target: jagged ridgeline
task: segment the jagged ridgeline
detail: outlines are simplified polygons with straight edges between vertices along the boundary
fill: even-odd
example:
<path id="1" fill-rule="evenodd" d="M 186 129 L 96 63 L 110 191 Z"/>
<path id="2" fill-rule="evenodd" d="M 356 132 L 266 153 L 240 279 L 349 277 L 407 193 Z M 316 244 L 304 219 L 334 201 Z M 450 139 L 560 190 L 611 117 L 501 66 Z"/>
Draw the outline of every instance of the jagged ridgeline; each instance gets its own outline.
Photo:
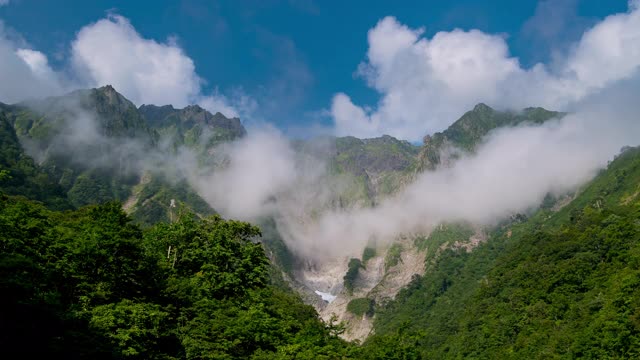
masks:
<path id="1" fill-rule="evenodd" d="M 29 101 L 13 105 L 2 105 L 4 121 L 13 127 L 25 150 L 40 166 L 42 174 L 59 186 L 70 202 L 75 207 L 115 200 L 121 201 L 138 222 L 148 224 L 169 219 L 179 206 L 183 206 L 202 215 L 212 214 L 214 210 L 180 177 L 165 163 L 167 158 L 174 156 L 181 146 L 189 147 L 200 159 L 207 159 L 207 153 L 218 143 L 243 137 L 247 133 L 237 118 L 229 119 L 218 113 L 214 115 L 196 105 L 177 110 L 170 106 L 144 105 L 138 108 L 109 85 L 98 89 L 80 90 L 63 96 Z"/>
<path id="2" fill-rule="evenodd" d="M 425 136 L 423 140 L 423 145 L 419 157 L 419 170 L 433 170 L 440 164 L 453 160 L 459 156 L 458 151 L 473 152 L 476 148 L 491 131 L 495 129 L 516 126 L 522 124 L 540 124 L 551 119 L 563 117 L 565 113 L 551 111 L 541 108 L 527 108 L 521 111 L 497 111 L 482 103 L 475 106 L 473 110 L 466 113 L 458 120 L 446 129 L 445 131 Z"/>
<path id="3" fill-rule="evenodd" d="M 175 156 L 183 146 L 189 149 L 196 166 L 214 168 L 224 161 L 214 149 L 219 145 L 241 138 L 247 134 L 239 119 L 226 117 L 220 113 L 212 114 L 195 104 L 178 110 L 171 106 L 142 105 L 138 108 L 109 85 L 98 89 L 79 90 L 63 96 L 28 101 L 13 105 L 2 105 L 2 121 L 11 125 L 27 154 L 39 165 L 39 169 L 27 171 L 23 163 L 21 173 L 30 172 L 31 182 L 40 182 L 40 191 L 30 184 L 32 197 L 53 204 L 53 199 L 46 200 L 42 189 L 67 197 L 72 206 L 77 207 L 113 200 L 122 201 L 126 209 L 140 223 L 148 224 L 172 218 L 175 207 L 184 206 L 203 216 L 215 212 L 189 185 L 174 166 L 166 161 L 167 156 Z M 365 140 L 349 137 L 324 139 L 323 158 L 328 159 L 329 176 L 340 180 L 343 185 L 333 198 L 334 205 L 341 207 L 374 205 L 384 197 L 397 191 L 412 180 L 417 172 L 434 168 L 443 161 L 442 156 L 457 156 L 457 150 L 472 151 L 482 138 L 494 128 L 516 125 L 525 122 L 539 123 L 562 114 L 531 107 L 520 112 L 500 112 L 480 104 L 443 132 L 426 137 L 422 147 L 387 136 Z M 293 146 L 299 153 L 318 152 L 315 140 L 295 141 Z M 24 175 L 15 172 L 13 184 L 22 183 Z M 68 206 L 60 199 L 58 207 Z M 37 181 L 34 171 L 40 174 Z M 13 142 L 6 140 L 6 147 Z"/>
<path id="4" fill-rule="evenodd" d="M 334 152 L 331 157 L 331 169 L 333 174 L 347 174 L 353 184 L 340 198 L 348 203 L 357 202 L 368 205 L 373 205 L 386 196 L 397 192 L 414 179 L 417 173 L 427 170 L 434 170 L 438 165 L 445 164 L 465 153 L 473 153 L 478 146 L 492 130 L 526 124 L 540 124 L 546 121 L 564 116 L 566 114 L 539 108 L 529 108 L 519 111 L 498 111 L 484 104 L 478 104 L 450 126 L 445 131 L 425 136 L 422 146 L 417 146 L 405 141 L 399 140 L 387 135 L 371 139 L 360 139 L 350 136 L 334 139 Z"/>

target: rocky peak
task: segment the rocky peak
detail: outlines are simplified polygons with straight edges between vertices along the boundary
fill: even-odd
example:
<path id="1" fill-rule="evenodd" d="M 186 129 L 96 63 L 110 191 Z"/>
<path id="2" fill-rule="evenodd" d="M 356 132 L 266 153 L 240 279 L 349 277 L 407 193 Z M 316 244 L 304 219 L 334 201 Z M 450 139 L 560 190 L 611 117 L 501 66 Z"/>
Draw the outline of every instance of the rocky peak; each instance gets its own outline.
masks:
<path id="1" fill-rule="evenodd" d="M 92 95 L 96 100 L 105 104 L 111 106 L 115 107 L 122 111 L 124 111 L 137 108 L 130 100 L 126 99 L 123 95 L 119 93 L 110 85 L 107 85 L 102 87 L 98 88 L 92 90 Z"/>
<path id="2" fill-rule="evenodd" d="M 479 104 L 475 105 L 472 111 L 475 112 L 489 112 L 494 111 L 494 109 L 483 103 L 477 103 Z"/>

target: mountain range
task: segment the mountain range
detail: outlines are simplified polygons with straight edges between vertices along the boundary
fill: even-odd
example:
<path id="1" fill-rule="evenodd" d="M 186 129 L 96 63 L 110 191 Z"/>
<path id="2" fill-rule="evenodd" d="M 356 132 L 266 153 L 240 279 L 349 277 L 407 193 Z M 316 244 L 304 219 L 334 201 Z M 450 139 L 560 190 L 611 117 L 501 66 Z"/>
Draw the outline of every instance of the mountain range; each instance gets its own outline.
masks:
<path id="1" fill-rule="evenodd" d="M 330 325 L 337 318 L 345 327 L 338 332 L 345 339 L 363 343 L 339 356 L 359 358 L 632 358 L 640 354 L 640 264 L 638 240 L 640 150 L 626 147 L 596 178 L 576 191 L 561 196 L 549 194 L 541 204 L 527 213 L 517 213 L 490 226 L 461 221 L 442 223 L 430 232 L 400 236 L 388 245 L 369 244 L 358 257 L 347 257 L 328 264 L 315 264 L 289 246 L 277 218 L 268 215 L 257 219 L 264 249 L 270 260 L 270 281 L 279 289 L 292 289 Z M 0 106 L 0 191 L 40 202 L 52 211 L 82 211 L 83 207 L 117 201 L 139 227 L 152 229 L 159 224 L 176 222 L 184 213 L 192 213 L 200 220 L 219 213 L 216 203 L 202 194 L 180 165 L 189 164 L 199 171 L 217 172 L 230 164 L 224 148 L 249 136 L 239 119 L 211 113 L 195 104 L 178 110 L 171 106 L 135 105 L 109 85 L 97 89 L 79 90 L 66 95 Z M 325 137 L 289 141 L 295 154 L 322 157 L 329 180 L 340 184 L 309 214 L 302 214 L 303 222 L 328 209 L 374 208 L 415 181 L 420 174 L 451 166 L 459 159 L 474 153 L 497 129 L 539 124 L 568 115 L 540 108 L 527 108 L 520 111 L 500 111 L 479 103 L 444 131 L 426 136 L 420 146 L 388 136 L 370 139 L 350 137 Z"/>

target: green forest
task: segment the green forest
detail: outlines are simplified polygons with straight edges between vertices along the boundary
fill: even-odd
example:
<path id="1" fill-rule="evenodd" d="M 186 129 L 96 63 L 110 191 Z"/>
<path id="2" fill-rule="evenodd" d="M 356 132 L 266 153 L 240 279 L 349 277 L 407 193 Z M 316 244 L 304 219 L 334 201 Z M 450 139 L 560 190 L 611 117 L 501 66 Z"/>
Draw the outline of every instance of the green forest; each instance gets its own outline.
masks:
<path id="1" fill-rule="evenodd" d="M 223 359 L 240 358 L 263 359 L 330 359 L 351 357 L 352 352 L 349 344 L 338 338 L 342 328 L 338 324 L 321 322 L 312 307 L 304 304 L 289 290 L 274 285 L 270 277 L 269 262 L 261 245 L 251 241 L 261 234 L 259 229 L 247 223 L 222 219 L 215 216 L 200 221 L 186 212 L 174 223 L 161 223 L 143 231 L 123 212 L 119 203 L 108 203 L 65 212 L 50 211 L 41 204 L 22 198 L 2 195 L 0 199 L 0 291 L 2 295 L 0 313 L 0 341 L 3 353 L 23 357 L 46 355 L 62 358 L 97 359 Z"/>

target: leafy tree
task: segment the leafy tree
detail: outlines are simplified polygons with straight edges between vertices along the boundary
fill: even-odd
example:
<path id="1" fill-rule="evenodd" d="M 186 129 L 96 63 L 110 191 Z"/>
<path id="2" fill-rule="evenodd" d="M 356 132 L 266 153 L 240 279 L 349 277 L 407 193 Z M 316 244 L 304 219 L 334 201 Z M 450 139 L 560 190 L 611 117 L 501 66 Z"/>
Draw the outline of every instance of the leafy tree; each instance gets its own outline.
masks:
<path id="1" fill-rule="evenodd" d="M 347 305 L 347 311 L 348 311 L 355 315 L 360 316 L 367 315 L 365 316 L 372 317 L 374 314 L 374 308 L 375 304 L 374 300 L 366 298 L 357 298 L 351 300 Z"/>
<path id="2" fill-rule="evenodd" d="M 359 269 L 363 267 L 362 263 L 359 259 L 355 258 L 351 258 L 348 264 L 348 268 L 347 272 L 343 278 L 344 286 L 349 293 L 353 293 L 355 286 L 355 282 L 357 278 L 359 273 Z"/>

